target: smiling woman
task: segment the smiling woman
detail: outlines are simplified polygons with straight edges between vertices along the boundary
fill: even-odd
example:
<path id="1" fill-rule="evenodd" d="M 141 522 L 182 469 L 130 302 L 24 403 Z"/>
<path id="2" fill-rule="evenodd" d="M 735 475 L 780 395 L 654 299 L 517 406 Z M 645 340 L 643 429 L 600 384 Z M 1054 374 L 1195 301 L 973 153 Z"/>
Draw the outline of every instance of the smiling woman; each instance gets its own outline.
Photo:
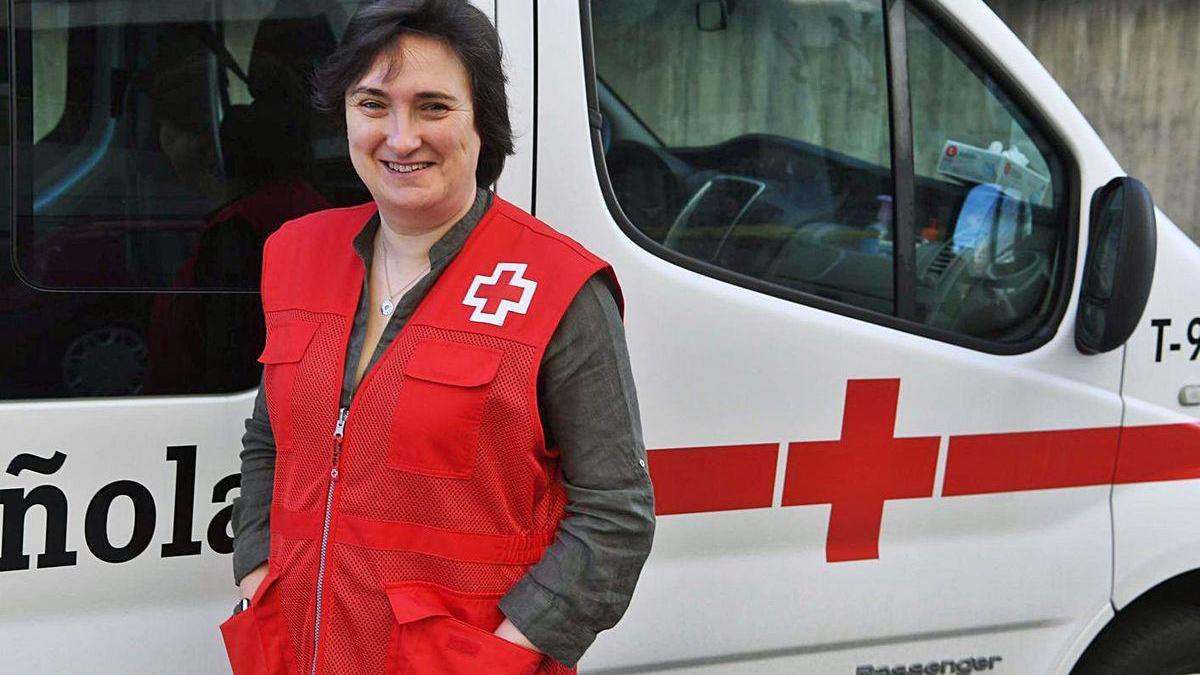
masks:
<path id="1" fill-rule="evenodd" d="M 654 523 L 653 499 L 622 325 L 620 291 L 611 267 L 575 242 L 489 192 L 513 147 L 498 37 L 485 15 L 462 0 L 370 2 L 349 22 L 343 44 L 315 74 L 317 107 L 343 113 L 352 165 L 374 200 L 358 207 L 318 212 L 283 225 L 264 248 L 262 297 L 267 329 L 263 382 L 242 443 L 242 494 L 234 505 L 234 571 L 243 595 L 240 612 L 221 626 L 235 674 L 326 672 L 456 674 L 568 673 L 598 634 L 621 618 L 650 547 Z"/>

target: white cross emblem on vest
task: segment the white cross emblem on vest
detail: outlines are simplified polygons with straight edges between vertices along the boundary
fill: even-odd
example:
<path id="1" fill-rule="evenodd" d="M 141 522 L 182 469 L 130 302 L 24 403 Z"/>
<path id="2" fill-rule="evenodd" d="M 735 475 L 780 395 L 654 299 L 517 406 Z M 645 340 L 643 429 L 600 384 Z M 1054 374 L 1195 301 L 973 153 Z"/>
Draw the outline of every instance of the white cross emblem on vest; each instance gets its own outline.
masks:
<path id="1" fill-rule="evenodd" d="M 468 320 L 476 322 L 502 326 L 510 312 L 526 314 L 537 286 L 535 281 L 522 277 L 527 268 L 527 264 L 502 262 L 497 264 L 490 276 L 476 275 L 462 301 L 464 305 L 475 308 Z M 512 276 L 505 282 L 501 283 L 502 275 L 507 272 Z"/>

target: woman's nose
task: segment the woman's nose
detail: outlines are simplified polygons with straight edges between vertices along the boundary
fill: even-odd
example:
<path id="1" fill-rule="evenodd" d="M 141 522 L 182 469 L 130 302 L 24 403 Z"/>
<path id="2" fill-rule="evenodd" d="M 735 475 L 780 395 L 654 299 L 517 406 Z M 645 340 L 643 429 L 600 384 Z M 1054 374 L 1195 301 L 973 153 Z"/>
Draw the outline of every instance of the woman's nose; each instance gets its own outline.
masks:
<path id="1" fill-rule="evenodd" d="M 389 148 L 401 155 L 407 154 L 417 149 L 421 144 L 420 130 L 417 124 L 403 116 L 395 115 L 386 140 Z"/>

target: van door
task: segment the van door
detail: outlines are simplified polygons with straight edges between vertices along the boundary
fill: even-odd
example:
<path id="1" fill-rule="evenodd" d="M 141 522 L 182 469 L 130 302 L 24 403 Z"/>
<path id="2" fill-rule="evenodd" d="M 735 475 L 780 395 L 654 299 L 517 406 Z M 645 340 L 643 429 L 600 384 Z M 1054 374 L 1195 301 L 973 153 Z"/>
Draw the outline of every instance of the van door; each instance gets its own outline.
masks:
<path id="1" fill-rule="evenodd" d="M 1084 357 L 1075 348 L 1071 330 L 1089 195 L 1119 171 L 1111 157 L 1043 69 L 982 3 L 970 2 L 552 2 L 538 2 L 538 147 L 535 197 L 538 217 L 567 231 L 613 263 L 627 297 L 627 327 L 660 518 L 653 552 L 626 619 L 598 641 L 583 665 L 603 671 L 710 672 L 1050 672 L 1063 667 L 1076 639 L 1110 616 L 1110 484 L 1121 417 L 1119 353 Z"/>

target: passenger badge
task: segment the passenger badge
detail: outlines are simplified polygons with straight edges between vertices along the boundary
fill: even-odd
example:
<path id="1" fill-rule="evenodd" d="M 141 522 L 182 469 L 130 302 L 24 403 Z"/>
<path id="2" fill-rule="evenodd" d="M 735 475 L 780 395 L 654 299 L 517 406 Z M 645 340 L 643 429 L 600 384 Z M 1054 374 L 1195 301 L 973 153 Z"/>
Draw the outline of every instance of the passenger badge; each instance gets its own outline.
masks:
<path id="1" fill-rule="evenodd" d="M 528 266 L 523 263 L 508 263 L 502 262 L 497 264 L 490 276 L 480 275 L 476 276 L 462 301 L 464 305 L 475 308 L 468 320 L 476 322 L 502 326 L 510 312 L 526 314 L 537 286 L 535 281 L 522 277 Z"/>

